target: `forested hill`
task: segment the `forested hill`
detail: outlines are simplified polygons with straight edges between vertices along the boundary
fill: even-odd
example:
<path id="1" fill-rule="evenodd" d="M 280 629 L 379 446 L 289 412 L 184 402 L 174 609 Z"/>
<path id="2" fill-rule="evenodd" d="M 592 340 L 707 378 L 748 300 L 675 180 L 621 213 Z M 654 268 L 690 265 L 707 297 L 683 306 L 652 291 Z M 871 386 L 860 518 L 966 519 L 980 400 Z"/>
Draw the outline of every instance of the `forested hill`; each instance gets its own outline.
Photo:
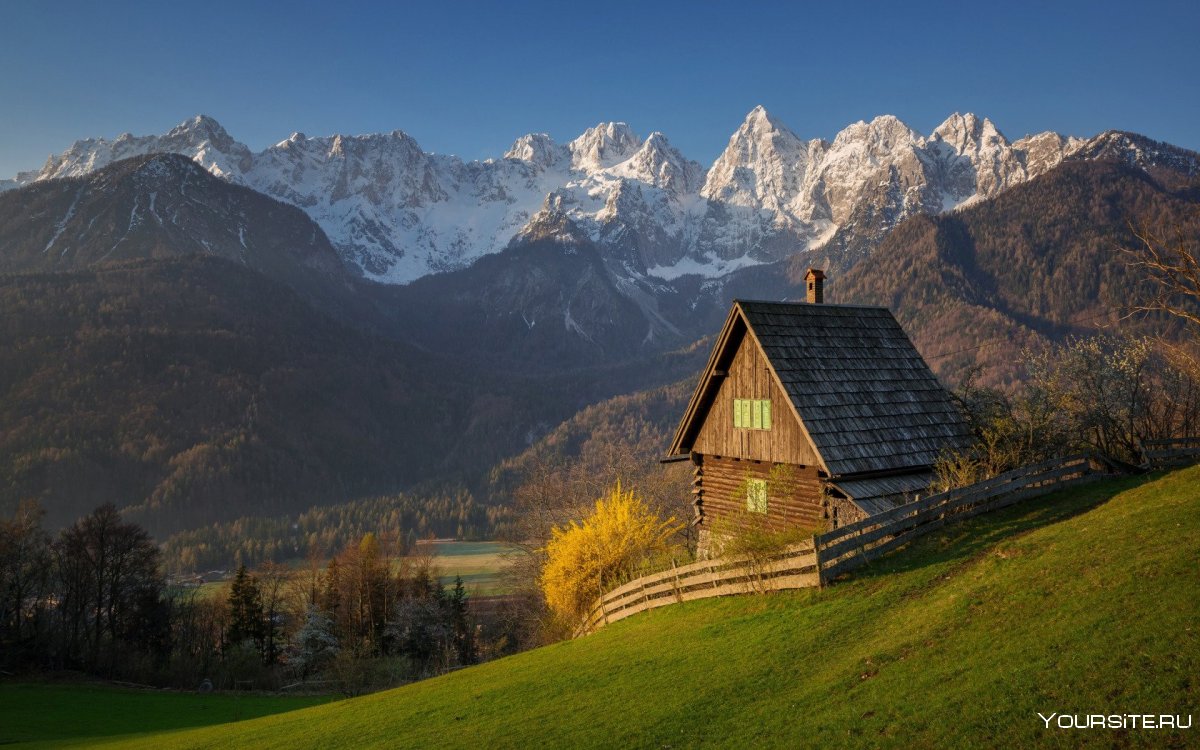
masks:
<path id="1" fill-rule="evenodd" d="M 1019 377 L 1019 351 L 1030 344 L 1096 330 L 1138 330 L 1139 320 L 1120 320 L 1142 281 L 1129 267 L 1126 251 L 1138 247 L 1135 229 L 1200 231 L 1200 188 L 1183 174 L 1161 169 L 1151 173 L 1118 162 L 1067 162 L 1044 175 L 984 202 L 941 216 L 915 216 L 894 229 L 872 254 L 830 285 L 831 301 L 889 306 L 939 375 L 953 384 L 972 366 L 983 366 L 982 382 L 1001 385 Z"/>
<path id="2" fill-rule="evenodd" d="M 477 370 L 349 327 L 313 308 L 300 294 L 249 269 L 218 258 L 188 257 L 160 261 L 143 260 L 66 273 L 0 276 L 0 424 L 0 502 L 9 509 L 21 498 L 40 498 L 52 524 L 67 523 L 105 502 L 114 502 L 157 535 L 247 515 L 274 516 L 361 497 L 394 493 L 426 480 L 481 478 L 490 467 L 589 403 L 618 392 L 643 388 L 656 377 L 680 377 L 698 366 L 695 352 L 684 352 L 654 361 L 554 378 L 527 378 Z"/>
<path id="3" fill-rule="evenodd" d="M 256 512 L 274 514 L 371 493 L 392 492 L 425 477 L 489 466 L 539 422 L 555 422 L 576 408 L 559 390 L 503 378 L 481 379 L 446 362 L 347 327 L 310 307 L 297 293 L 248 269 L 217 258 L 190 257 L 163 261 L 139 261 L 70 273 L 0 277 L 0 349 L 0 423 L 0 496 L 9 507 L 26 497 L 41 498 L 52 523 L 69 522 L 103 502 L 115 502 L 156 533 Z"/>

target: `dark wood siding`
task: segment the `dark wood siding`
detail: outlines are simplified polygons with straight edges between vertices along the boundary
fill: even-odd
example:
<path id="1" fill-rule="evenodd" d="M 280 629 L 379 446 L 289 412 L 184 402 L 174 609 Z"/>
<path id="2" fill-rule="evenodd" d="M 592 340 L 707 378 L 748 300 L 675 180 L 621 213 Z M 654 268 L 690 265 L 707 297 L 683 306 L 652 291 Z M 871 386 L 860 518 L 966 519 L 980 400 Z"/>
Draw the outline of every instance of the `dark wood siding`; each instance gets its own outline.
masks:
<path id="1" fill-rule="evenodd" d="M 768 480 L 768 524 L 777 529 L 796 526 L 814 526 L 823 522 L 826 513 L 822 503 L 822 482 L 816 468 L 783 464 L 781 469 L 771 471 L 779 464 L 721 456 L 697 455 L 695 489 L 702 528 L 712 529 L 714 522 L 744 513 L 747 504 L 744 494 L 746 479 Z"/>
<path id="2" fill-rule="evenodd" d="M 744 335 L 738 347 L 696 438 L 693 449 L 696 453 L 751 459 L 766 462 L 813 466 L 818 464 L 816 453 L 792 411 L 789 400 L 776 383 L 764 354 L 749 335 Z M 770 430 L 757 430 L 734 428 L 734 399 L 770 399 L 772 426 Z"/>

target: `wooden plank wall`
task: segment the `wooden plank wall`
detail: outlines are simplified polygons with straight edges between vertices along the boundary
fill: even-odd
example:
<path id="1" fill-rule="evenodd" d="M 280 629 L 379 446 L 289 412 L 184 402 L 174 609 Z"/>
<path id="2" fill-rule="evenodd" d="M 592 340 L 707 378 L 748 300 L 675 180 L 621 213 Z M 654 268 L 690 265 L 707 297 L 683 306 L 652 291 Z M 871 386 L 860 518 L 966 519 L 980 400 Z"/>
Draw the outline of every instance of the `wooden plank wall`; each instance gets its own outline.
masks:
<path id="1" fill-rule="evenodd" d="M 701 516 L 701 526 L 711 528 L 723 519 L 736 518 L 746 510 L 745 484 L 748 479 L 759 479 L 768 481 L 768 500 L 767 523 L 770 528 L 779 530 L 799 526 L 813 527 L 823 522 L 825 515 L 822 493 L 822 483 L 815 467 L 783 465 L 773 472 L 773 468 L 779 464 L 719 456 L 701 455 L 696 457 L 698 462 L 694 491 Z"/>
<path id="2" fill-rule="evenodd" d="M 805 435 L 791 408 L 790 401 L 775 381 L 765 355 L 751 337 L 743 335 L 728 370 L 706 415 L 692 449 L 696 453 L 816 467 L 819 463 L 815 449 Z M 735 399 L 770 399 L 772 427 L 769 431 L 735 428 L 733 413 Z"/>

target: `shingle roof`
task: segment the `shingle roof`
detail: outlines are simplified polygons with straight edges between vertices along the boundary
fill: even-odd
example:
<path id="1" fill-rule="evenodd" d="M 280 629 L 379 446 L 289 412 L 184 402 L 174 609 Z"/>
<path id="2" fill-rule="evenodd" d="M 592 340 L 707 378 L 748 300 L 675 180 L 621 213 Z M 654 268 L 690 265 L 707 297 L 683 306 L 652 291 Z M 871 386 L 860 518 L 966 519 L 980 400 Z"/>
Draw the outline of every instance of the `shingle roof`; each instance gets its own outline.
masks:
<path id="1" fill-rule="evenodd" d="M 832 476 L 932 466 L 943 449 L 965 446 L 970 434 L 962 416 L 889 310 L 878 307 L 745 301 L 735 301 L 765 353 Z"/>
<path id="2" fill-rule="evenodd" d="M 869 516 L 895 507 L 904 502 L 911 496 L 929 493 L 931 486 L 935 479 L 933 472 L 926 471 L 900 475 L 875 478 L 836 480 L 833 485 Z"/>

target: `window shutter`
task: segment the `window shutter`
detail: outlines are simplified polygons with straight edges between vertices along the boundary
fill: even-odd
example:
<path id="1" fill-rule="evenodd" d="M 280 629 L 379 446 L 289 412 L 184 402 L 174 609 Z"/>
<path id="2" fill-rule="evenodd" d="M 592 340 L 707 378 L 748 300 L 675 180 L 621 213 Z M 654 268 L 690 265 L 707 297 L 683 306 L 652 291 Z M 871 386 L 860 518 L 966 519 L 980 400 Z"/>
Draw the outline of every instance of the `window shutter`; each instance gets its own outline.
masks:
<path id="1" fill-rule="evenodd" d="M 762 402 L 761 400 L 753 400 L 751 403 L 751 413 L 752 423 L 751 425 L 753 429 L 762 429 L 762 412 L 761 408 Z"/>
<path id="2" fill-rule="evenodd" d="M 751 420 L 751 401 L 747 399 L 742 399 L 742 427 L 749 429 L 752 427 Z"/>
<path id="3" fill-rule="evenodd" d="M 734 399 L 734 424 L 735 428 L 743 428 L 742 417 L 742 399 Z"/>
<path id="4" fill-rule="evenodd" d="M 771 400 L 765 400 L 761 402 L 762 420 L 762 429 L 766 430 L 770 430 L 772 425 L 771 412 Z"/>

